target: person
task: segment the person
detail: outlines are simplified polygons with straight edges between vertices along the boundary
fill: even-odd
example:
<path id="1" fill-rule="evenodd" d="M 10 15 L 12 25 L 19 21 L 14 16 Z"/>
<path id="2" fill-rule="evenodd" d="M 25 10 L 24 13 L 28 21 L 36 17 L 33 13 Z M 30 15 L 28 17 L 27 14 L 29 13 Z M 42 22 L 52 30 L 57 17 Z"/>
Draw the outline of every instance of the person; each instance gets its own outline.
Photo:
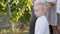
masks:
<path id="1" fill-rule="evenodd" d="M 60 26 L 60 0 L 57 0 L 57 7 L 56 5 L 57 11 L 57 16 L 58 26 Z"/>
<path id="2" fill-rule="evenodd" d="M 31 17 L 30 22 L 29 34 L 34 34 L 35 32 L 34 33 L 35 29 L 35 23 L 37 18 L 34 14 L 34 10 L 33 7 L 35 6 L 33 6 L 32 7 L 32 13 Z M 53 33 L 52 30 L 53 32 L 52 27 L 50 24 L 50 28 L 51 32 L 50 30 L 51 34 Z M 33 5 L 35 5 L 34 4 L 35 0 L 33 1 Z M 47 0 L 45 0 L 45 1 L 46 1 Z M 47 4 L 47 3 L 46 2 L 46 4 Z"/>
<path id="3" fill-rule="evenodd" d="M 35 23 L 37 18 L 34 14 L 34 8 L 33 10 L 34 5 L 34 1 L 36 0 L 33 0 L 33 5 L 31 6 L 32 12 L 32 14 L 30 20 L 29 32 L 29 34 L 34 34 L 35 28 Z"/>
<path id="4" fill-rule="evenodd" d="M 58 28 L 57 24 L 58 26 L 57 21 L 57 17 L 56 8 L 57 0 L 48 0 L 48 4 L 49 8 L 48 6 L 49 10 L 49 17 L 48 15 L 49 19 L 48 17 L 49 23 L 52 27 L 52 28 L 55 33 L 55 34 L 59 34 Z"/>
<path id="5" fill-rule="evenodd" d="M 49 34 L 49 24 L 47 18 L 46 19 L 45 15 L 47 12 L 46 2 L 43 0 L 38 0 L 34 2 L 34 13 L 37 18 L 35 26 L 35 34 Z"/>
<path id="6" fill-rule="evenodd" d="M 57 11 L 56 9 L 57 13 L 57 22 L 59 27 L 60 25 L 60 0 L 57 0 L 57 7 L 56 5 Z M 59 34 L 60 34 L 60 32 L 58 30 Z"/>

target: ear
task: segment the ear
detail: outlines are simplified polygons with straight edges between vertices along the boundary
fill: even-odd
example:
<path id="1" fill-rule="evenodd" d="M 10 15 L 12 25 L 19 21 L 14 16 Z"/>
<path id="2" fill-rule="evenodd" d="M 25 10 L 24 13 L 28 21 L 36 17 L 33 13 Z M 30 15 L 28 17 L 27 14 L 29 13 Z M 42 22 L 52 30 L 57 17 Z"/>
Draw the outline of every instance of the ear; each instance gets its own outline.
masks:
<path id="1" fill-rule="evenodd" d="M 45 5 L 43 9 L 44 13 L 47 13 L 48 11 L 47 7 Z"/>

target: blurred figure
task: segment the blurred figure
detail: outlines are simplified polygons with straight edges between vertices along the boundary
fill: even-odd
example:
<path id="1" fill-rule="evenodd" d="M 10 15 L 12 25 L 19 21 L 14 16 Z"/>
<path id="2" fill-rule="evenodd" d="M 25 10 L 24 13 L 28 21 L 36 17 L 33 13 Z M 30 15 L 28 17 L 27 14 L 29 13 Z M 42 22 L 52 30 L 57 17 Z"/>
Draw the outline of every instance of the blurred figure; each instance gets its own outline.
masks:
<path id="1" fill-rule="evenodd" d="M 47 12 L 46 1 L 42 0 L 36 0 L 34 3 L 34 13 L 37 18 L 35 26 L 35 34 L 49 34 L 49 24 L 47 19 L 45 15 Z"/>
<path id="2" fill-rule="evenodd" d="M 60 0 L 57 0 L 57 7 L 56 5 L 57 11 L 57 21 L 59 28 L 60 26 Z M 58 33 L 60 34 L 60 32 Z"/>
<path id="3" fill-rule="evenodd" d="M 35 23 L 37 18 L 34 14 L 34 9 L 33 8 L 34 6 L 32 6 L 32 15 L 30 21 L 30 23 L 29 34 L 34 34 L 35 28 Z M 53 26 L 50 26 L 50 29 L 53 34 L 52 30 L 53 32 L 52 27 Z M 33 0 L 33 5 L 34 5 L 34 1 L 36 0 Z M 46 1 L 47 0 L 45 0 L 45 1 Z M 46 2 L 46 4 L 47 4 L 47 3 Z"/>
<path id="4" fill-rule="evenodd" d="M 47 0 L 50 2 L 48 2 L 49 14 L 48 19 L 49 23 L 52 27 L 52 28 L 55 33 L 56 34 L 60 34 L 58 28 L 57 24 L 58 26 L 57 21 L 57 17 L 56 8 L 57 0 Z"/>
<path id="5" fill-rule="evenodd" d="M 60 0 L 57 0 L 57 7 L 56 5 L 57 9 L 57 18 L 58 24 L 60 27 Z"/>

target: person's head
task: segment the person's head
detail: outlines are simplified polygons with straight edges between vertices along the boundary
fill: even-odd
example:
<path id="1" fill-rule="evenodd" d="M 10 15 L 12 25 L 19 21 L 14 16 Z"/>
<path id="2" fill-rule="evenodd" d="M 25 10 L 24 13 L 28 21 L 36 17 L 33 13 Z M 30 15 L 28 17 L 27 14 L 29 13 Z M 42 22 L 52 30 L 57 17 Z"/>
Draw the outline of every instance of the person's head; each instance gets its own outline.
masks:
<path id="1" fill-rule="evenodd" d="M 46 7 L 42 5 L 37 5 L 35 6 L 34 7 L 34 13 L 36 17 L 39 17 L 43 15 L 45 13 L 42 11 L 45 11 Z"/>

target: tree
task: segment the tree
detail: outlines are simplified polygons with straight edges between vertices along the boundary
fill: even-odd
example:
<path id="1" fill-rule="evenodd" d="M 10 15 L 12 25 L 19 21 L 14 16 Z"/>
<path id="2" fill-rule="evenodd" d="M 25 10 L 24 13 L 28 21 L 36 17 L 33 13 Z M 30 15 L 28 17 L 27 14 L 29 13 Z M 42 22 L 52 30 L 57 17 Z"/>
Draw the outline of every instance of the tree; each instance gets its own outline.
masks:
<path id="1" fill-rule="evenodd" d="M 0 0 L 0 17 L 4 15 L 8 16 L 6 17 L 9 18 L 9 14 L 11 14 L 10 21 L 9 19 L 10 23 L 14 24 L 13 23 L 20 21 L 25 23 L 28 23 L 26 22 L 30 20 L 31 12 L 31 7 L 33 4 L 32 5 L 32 0 L 10 0 L 11 2 L 10 3 L 11 13 L 8 13 L 8 0 Z"/>
<path id="2" fill-rule="evenodd" d="M 16 22 L 18 22 L 20 20 L 24 21 L 22 22 L 28 21 L 31 15 L 31 10 L 32 0 L 9 0 L 12 2 L 10 2 L 11 14 L 11 21 Z M 0 0 L 0 15 L 1 17 L 4 13 L 4 15 L 8 15 L 8 0 Z"/>

